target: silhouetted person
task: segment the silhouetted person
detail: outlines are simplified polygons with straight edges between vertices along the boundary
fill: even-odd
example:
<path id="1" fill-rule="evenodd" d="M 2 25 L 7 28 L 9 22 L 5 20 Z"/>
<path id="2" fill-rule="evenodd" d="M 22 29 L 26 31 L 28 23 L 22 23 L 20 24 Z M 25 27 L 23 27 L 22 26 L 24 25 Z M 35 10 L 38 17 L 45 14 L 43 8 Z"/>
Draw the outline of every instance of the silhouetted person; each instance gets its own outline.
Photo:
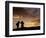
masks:
<path id="1" fill-rule="evenodd" d="M 25 27 L 24 26 L 24 23 L 25 22 L 21 21 L 21 28 Z"/>
<path id="2" fill-rule="evenodd" d="M 20 22 L 19 20 L 16 24 L 18 30 Z"/>

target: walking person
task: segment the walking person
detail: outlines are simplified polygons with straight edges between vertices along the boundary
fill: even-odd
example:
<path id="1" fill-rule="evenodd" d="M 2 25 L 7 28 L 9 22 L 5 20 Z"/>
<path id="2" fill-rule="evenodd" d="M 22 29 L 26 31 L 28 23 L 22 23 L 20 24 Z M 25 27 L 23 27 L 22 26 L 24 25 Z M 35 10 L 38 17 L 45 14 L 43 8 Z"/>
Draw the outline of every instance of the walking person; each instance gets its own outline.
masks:
<path id="1" fill-rule="evenodd" d="M 19 20 L 16 24 L 18 30 L 20 22 Z"/>
<path id="2" fill-rule="evenodd" d="M 21 28 L 25 27 L 24 26 L 24 23 L 25 22 L 21 21 Z"/>

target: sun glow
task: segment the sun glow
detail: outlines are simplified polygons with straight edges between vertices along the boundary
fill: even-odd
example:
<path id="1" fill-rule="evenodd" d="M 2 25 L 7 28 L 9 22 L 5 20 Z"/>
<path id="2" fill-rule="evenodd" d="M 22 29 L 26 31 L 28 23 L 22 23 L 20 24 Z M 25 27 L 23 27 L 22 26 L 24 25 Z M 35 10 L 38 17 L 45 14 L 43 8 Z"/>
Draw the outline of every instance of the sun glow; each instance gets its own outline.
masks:
<path id="1" fill-rule="evenodd" d="M 38 21 L 35 20 L 31 21 L 25 22 L 24 26 L 25 25 L 24 27 L 35 27 L 40 25 L 38 20 L 36 20 Z"/>
<path id="2" fill-rule="evenodd" d="M 15 16 L 14 18 L 20 19 L 24 17 L 22 16 Z"/>

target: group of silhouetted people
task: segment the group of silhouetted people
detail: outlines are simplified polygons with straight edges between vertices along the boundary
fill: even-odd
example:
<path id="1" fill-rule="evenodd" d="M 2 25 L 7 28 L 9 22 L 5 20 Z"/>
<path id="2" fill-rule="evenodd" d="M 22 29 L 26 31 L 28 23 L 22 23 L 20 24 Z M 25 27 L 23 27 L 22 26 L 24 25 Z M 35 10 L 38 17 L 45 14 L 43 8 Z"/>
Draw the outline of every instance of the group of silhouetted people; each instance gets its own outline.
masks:
<path id="1" fill-rule="evenodd" d="M 25 27 L 24 26 L 24 22 L 22 21 L 20 22 L 19 20 L 16 24 L 18 30 L 19 26 L 19 24 L 21 24 L 21 28 Z"/>

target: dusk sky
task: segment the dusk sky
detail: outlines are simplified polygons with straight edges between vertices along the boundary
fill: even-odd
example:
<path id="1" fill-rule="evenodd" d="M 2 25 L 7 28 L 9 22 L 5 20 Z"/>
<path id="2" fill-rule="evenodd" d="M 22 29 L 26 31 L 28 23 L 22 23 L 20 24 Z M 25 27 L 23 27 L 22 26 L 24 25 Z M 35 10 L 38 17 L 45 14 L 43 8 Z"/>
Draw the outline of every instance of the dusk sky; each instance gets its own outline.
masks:
<path id="1" fill-rule="evenodd" d="M 37 25 L 35 26 L 40 26 L 40 21 L 39 23 L 40 19 L 40 8 L 23 8 L 17 7 L 13 7 L 13 28 L 16 28 L 16 26 L 17 21 L 21 20 L 19 21 L 24 21 L 24 27 L 31 27 Z M 32 24 L 31 25 L 32 21 L 34 21 L 33 24 Z M 37 24 L 34 25 L 35 22 Z M 21 27 L 21 26 L 20 25 L 20 27 Z"/>

